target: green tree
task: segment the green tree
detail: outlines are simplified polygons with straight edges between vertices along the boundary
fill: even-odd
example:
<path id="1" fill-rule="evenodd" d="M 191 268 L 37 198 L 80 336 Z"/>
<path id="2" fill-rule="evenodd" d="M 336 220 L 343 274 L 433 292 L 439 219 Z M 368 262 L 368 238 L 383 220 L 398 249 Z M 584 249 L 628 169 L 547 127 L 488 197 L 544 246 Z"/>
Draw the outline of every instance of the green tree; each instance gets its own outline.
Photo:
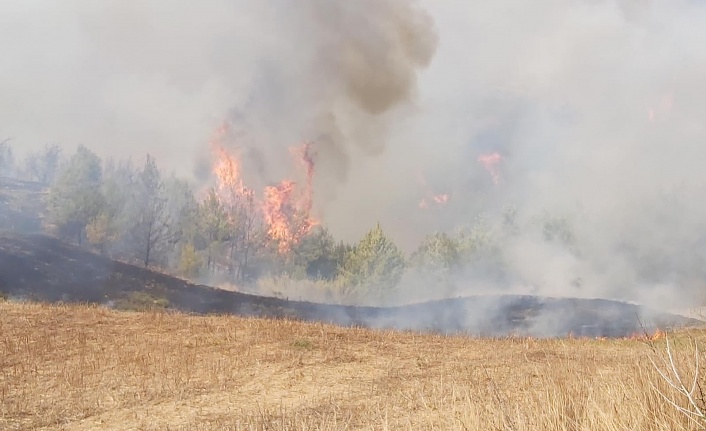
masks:
<path id="1" fill-rule="evenodd" d="M 194 246 L 190 243 L 187 243 L 182 246 L 179 261 L 179 271 L 182 276 L 193 279 L 198 277 L 200 271 L 203 263 Z"/>
<path id="2" fill-rule="evenodd" d="M 146 268 L 150 266 L 157 254 L 164 251 L 172 235 L 171 227 L 172 221 L 167 210 L 168 201 L 166 197 L 165 186 L 154 158 L 147 154 L 145 165 L 138 173 L 131 201 L 130 216 L 130 230 L 134 243 L 134 250 Z"/>
<path id="3" fill-rule="evenodd" d="M 228 219 L 226 211 L 223 205 L 219 199 L 215 189 L 211 188 L 206 197 L 198 206 L 197 210 L 198 228 L 198 237 L 201 241 L 206 252 L 206 265 L 209 270 L 215 271 L 216 257 L 220 248 L 228 233 Z"/>
<path id="4" fill-rule="evenodd" d="M 91 221 L 86 227 L 86 236 L 89 242 L 100 250 L 101 254 L 105 253 L 105 249 L 106 245 L 117 238 L 117 234 L 111 214 L 106 211 L 104 211 Z"/>
<path id="5" fill-rule="evenodd" d="M 28 179 L 47 185 L 51 185 L 56 179 L 60 164 L 62 152 L 60 147 L 57 144 L 45 146 L 41 152 L 31 152 L 25 159 L 25 173 Z"/>
<path id="6" fill-rule="evenodd" d="M 411 266 L 410 270 L 415 278 L 427 286 L 433 286 L 437 289 L 443 288 L 448 292 L 454 287 L 454 276 L 462 265 L 462 261 L 458 241 L 451 237 L 445 233 L 438 233 L 426 237 L 415 252 L 412 255 L 410 259 Z"/>
<path id="7" fill-rule="evenodd" d="M 427 236 L 417 250 L 411 255 L 411 261 L 415 266 L 430 270 L 437 272 L 449 272 L 458 267 L 461 259 L 460 256 L 459 246 L 456 240 L 455 240 L 445 233 L 435 233 L 437 234 Z"/>
<path id="8" fill-rule="evenodd" d="M 373 299 L 384 299 L 399 283 L 405 268 L 405 259 L 403 254 L 394 243 L 394 242 L 385 235 L 379 223 L 365 235 L 349 254 L 345 261 L 342 273 L 344 283 L 357 294 Z"/>
<path id="9" fill-rule="evenodd" d="M 334 280 L 338 274 L 339 263 L 342 263 L 341 254 L 337 248 L 338 247 L 333 236 L 325 227 L 317 226 L 295 246 L 292 252 L 294 256 L 294 262 L 297 267 L 302 268 L 302 270 L 308 278 L 317 279 Z"/>
<path id="10" fill-rule="evenodd" d="M 61 232 L 75 237 L 78 243 L 81 244 L 86 226 L 102 213 L 105 205 L 105 199 L 101 192 L 102 169 L 100 158 L 84 146 L 80 146 L 64 168 L 60 172 L 57 180 L 50 190 L 48 197 L 47 208 L 49 220 L 57 226 Z"/>
<path id="11" fill-rule="evenodd" d="M 110 159 L 105 164 L 102 187 L 106 202 L 105 213 L 110 222 L 110 226 L 114 235 L 108 243 L 110 253 L 132 251 L 133 238 L 130 234 L 132 221 L 130 211 L 132 195 L 136 187 L 137 171 L 134 167 L 131 160 L 116 162 Z"/>
<path id="12" fill-rule="evenodd" d="M 572 250 L 576 244 L 575 234 L 572 226 L 569 220 L 565 217 L 551 217 L 548 213 L 544 213 L 542 217 L 542 232 L 543 236 L 546 241 L 560 244 Z"/>

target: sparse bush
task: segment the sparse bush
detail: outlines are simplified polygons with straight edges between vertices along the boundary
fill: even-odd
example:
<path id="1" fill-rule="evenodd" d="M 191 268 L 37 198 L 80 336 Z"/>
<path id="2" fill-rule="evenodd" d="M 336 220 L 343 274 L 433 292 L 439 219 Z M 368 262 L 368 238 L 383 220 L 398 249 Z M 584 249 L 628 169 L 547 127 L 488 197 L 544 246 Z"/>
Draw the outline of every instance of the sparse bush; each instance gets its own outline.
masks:
<path id="1" fill-rule="evenodd" d="M 706 431 L 706 388 L 703 373 L 704 361 L 697 342 L 693 338 L 689 339 L 693 353 L 693 359 L 689 359 L 688 352 L 686 355 L 675 352 L 673 344 L 667 335 L 664 355 L 656 355 L 657 359 L 651 357 L 650 361 L 664 383 L 668 385 L 668 392 L 659 388 L 653 383 L 652 387 L 665 402 L 688 418 L 691 423 L 701 429 Z"/>
<path id="2" fill-rule="evenodd" d="M 170 302 L 165 298 L 156 296 L 146 292 L 138 291 L 134 291 L 126 294 L 126 296 L 115 301 L 115 308 L 120 310 L 129 311 L 138 311 L 161 310 L 169 308 Z"/>

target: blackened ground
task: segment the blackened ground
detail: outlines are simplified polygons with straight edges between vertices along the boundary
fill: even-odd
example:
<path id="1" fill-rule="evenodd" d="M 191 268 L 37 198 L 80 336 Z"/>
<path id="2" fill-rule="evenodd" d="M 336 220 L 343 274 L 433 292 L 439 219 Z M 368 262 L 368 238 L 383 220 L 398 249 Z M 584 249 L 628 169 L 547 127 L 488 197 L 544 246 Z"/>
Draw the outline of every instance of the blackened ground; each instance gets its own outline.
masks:
<path id="1" fill-rule="evenodd" d="M 5 177 L 0 177 L 0 228 L 16 232 L 40 232 L 42 228 L 43 215 L 45 211 L 45 198 L 48 191 L 46 187 L 40 183 L 24 181 Z"/>
<path id="2" fill-rule="evenodd" d="M 478 296 L 450 299 L 400 307 L 381 308 L 326 305 L 256 296 L 192 284 L 180 279 L 109 259 L 64 243 L 52 237 L 39 234 L 24 235 L 6 232 L 0 235 L 0 291 L 13 298 L 52 302 L 89 302 L 109 305 L 129 297 L 134 292 L 146 293 L 156 298 L 166 298 L 171 309 L 196 313 L 220 313 L 279 318 L 283 317 L 347 325 L 490 336 L 522 335 L 545 337 L 563 336 L 618 337 L 675 326 L 698 325 L 700 321 L 669 314 L 652 312 L 631 304 L 607 300 L 561 299 L 530 296 Z"/>

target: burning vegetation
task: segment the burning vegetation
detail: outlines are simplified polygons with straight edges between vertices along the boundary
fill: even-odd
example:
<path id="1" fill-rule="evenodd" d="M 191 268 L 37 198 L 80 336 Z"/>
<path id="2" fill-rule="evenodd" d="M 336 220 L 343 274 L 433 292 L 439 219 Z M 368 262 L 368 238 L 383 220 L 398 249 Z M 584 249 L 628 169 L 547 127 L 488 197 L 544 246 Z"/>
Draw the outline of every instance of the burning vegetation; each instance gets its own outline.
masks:
<path id="1" fill-rule="evenodd" d="M 226 147 L 230 129 L 226 123 L 217 130 L 211 144 L 215 160 L 213 171 L 216 178 L 215 194 L 223 205 L 240 209 L 249 208 L 249 216 L 261 219 L 264 224 L 268 242 L 276 246 L 280 254 L 285 255 L 308 234 L 318 223 L 312 215 L 313 205 L 313 182 L 315 170 L 314 157 L 311 144 L 307 143 L 291 148 L 291 154 L 305 170 L 306 180 L 303 186 L 290 179 L 283 179 L 278 184 L 265 187 L 261 194 L 256 194 L 254 190 L 244 185 L 239 161 L 236 154 L 228 151 Z M 237 217 L 244 215 L 238 211 L 231 211 L 231 223 L 238 223 Z"/>
<path id="2" fill-rule="evenodd" d="M 502 156 L 497 152 L 491 152 L 493 153 L 482 154 L 478 157 L 478 161 L 486 170 L 490 175 L 494 184 L 498 184 L 500 180 L 499 166 L 498 166 L 502 159 Z"/>

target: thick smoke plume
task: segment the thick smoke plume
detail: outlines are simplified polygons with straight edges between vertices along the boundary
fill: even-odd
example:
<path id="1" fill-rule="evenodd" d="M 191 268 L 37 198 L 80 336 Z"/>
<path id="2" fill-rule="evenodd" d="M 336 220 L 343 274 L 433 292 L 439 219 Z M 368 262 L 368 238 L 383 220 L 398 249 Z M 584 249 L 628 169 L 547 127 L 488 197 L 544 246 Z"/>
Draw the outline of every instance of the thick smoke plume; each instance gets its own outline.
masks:
<path id="1" fill-rule="evenodd" d="M 256 168 L 258 177 L 266 182 L 277 181 L 289 163 L 286 148 L 300 141 L 310 142 L 316 155 L 317 175 L 321 179 L 318 190 L 320 207 L 335 197 L 339 186 L 347 181 L 353 160 L 358 156 L 374 156 L 384 153 L 388 138 L 387 129 L 403 107 L 413 100 L 417 87 L 417 72 L 429 65 L 437 44 L 435 30 L 430 16 L 412 0 L 362 0 L 350 2 L 333 2 L 325 0 L 307 0 L 291 5 L 286 2 L 274 2 L 267 22 L 278 23 L 277 31 L 262 52 L 262 60 L 257 66 L 253 85 L 246 100 L 235 107 L 229 119 L 241 133 L 232 145 L 243 147 L 248 166 Z"/>
<path id="2" fill-rule="evenodd" d="M 324 224 L 343 240 L 355 241 L 378 221 L 405 248 L 411 251 L 428 232 L 472 226 L 481 215 L 493 233 L 504 232 L 498 254 L 514 275 L 501 279 L 479 270 L 459 277 L 453 294 L 498 291 L 619 298 L 677 307 L 699 298 L 706 276 L 705 131 L 706 5 L 694 0 L 405 1 L 401 0 L 211 1 L 206 3 L 173 1 L 16 1 L 0 4 L 0 44 L 4 60 L 0 72 L 0 134 L 29 149 L 54 141 L 69 146 L 84 144 L 118 157 L 150 151 L 163 165 L 202 180 L 210 171 L 208 137 L 225 119 L 239 131 L 231 144 L 239 153 L 250 184 L 271 185 L 293 169 L 287 147 L 310 141 L 316 148 L 315 205 Z M 414 287 L 401 300 L 411 301 L 424 287 Z"/>

